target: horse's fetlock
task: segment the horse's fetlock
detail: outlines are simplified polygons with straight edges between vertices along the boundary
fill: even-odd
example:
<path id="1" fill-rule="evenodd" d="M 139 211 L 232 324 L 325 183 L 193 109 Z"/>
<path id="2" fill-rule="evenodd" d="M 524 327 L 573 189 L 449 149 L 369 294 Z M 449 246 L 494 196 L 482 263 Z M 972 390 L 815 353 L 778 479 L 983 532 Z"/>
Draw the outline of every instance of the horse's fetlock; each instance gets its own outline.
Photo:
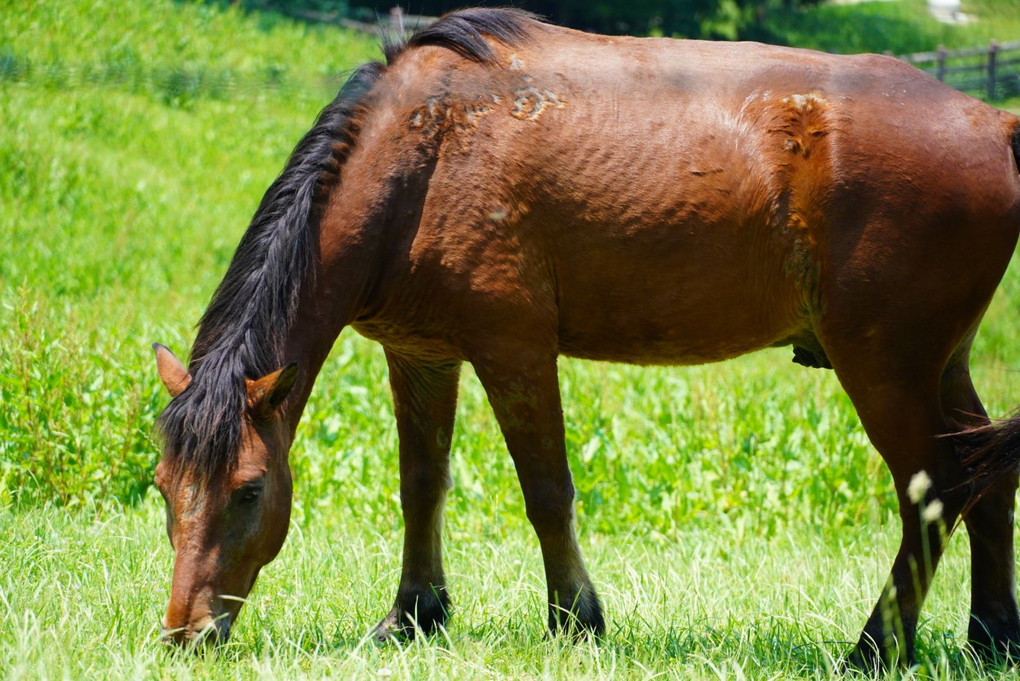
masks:
<path id="1" fill-rule="evenodd" d="M 429 636 L 446 623 L 450 613 L 450 598 L 445 586 L 431 586 L 421 589 L 400 590 L 395 603 L 385 618 L 373 629 L 372 636 L 377 642 L 385 643 L 395 640 L 413 640 L 417 634 Z"/>

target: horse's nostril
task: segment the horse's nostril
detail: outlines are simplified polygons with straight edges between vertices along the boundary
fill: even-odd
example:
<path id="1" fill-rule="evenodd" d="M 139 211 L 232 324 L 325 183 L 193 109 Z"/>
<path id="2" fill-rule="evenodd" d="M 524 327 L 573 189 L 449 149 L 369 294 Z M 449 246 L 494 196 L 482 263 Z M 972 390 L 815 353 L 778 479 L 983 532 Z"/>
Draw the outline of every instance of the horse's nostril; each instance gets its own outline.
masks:
<path id="1" fill-rule="evenodd" d="M 194 645 L 214 645 L 226 643 L 229 638 L 230 632 L 230 623 L 229 618 L 224 615 L 216 619 L 209 619 L 196 626 L 189 637 Z"/>
<path id="2" fill-rule="evenodd" d="M 166 645 L 180 645 L 186 640 L 184 628 L 169 629 L 161 625 L 160 628 L 160 636 L 159 640 Z"/>

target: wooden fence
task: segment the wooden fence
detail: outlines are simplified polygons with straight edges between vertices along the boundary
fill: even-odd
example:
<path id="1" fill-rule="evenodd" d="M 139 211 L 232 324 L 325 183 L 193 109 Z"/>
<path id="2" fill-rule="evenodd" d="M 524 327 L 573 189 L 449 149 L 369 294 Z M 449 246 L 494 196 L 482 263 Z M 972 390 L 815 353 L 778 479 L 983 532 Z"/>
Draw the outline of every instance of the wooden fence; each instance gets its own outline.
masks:
<path id="1" fill-rule="evenodd" d="M 990 100 L 1020 95 L 1020 41 L 1000 43 L 993 41 L 987 47 L 947 50 L 941 45 L 936 51 L 906 55 L 899 57 L 957 89 L 982 95 Z"/>

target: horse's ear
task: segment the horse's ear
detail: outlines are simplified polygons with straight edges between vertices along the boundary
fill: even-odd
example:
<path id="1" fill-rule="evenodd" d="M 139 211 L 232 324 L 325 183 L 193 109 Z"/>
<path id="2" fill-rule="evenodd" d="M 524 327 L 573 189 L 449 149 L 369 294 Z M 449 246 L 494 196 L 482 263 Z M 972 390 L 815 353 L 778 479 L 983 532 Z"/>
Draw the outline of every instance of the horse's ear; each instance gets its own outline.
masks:
<path id="1" fill-rule="evenodd" d="M 186 368 L 174 354 L 165 346 L 155 342 L 152 347 L 155 352 L 159 377 L 172 397 L 176 397 L 188 387 L 192 378 Z"/>
<path id="2" fill-rule="evenodd" d="M 246 380 L 248 406 L 255 415 L 262 418 L 267 418 L 283 403 L 293 387 L 299 372 L 297 363 L 292 363 L 257 380 Z"/>

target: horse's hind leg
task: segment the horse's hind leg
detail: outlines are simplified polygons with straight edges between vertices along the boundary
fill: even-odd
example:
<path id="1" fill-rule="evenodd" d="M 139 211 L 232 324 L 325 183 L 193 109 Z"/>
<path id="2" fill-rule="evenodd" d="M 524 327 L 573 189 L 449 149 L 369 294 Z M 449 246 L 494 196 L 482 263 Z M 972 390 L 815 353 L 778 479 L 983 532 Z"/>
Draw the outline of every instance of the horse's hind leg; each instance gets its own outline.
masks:
<path id="1" fill-rule="evenodd" d="M 416 630 L 427 634 L 446 621 L 449 605 L 442 562 L 441 532 L 443 504 L 449 485 L 449 455 L 457 397 L 460 363 L 424 363 L 411 361 L 386 350 L 399 439 L 401 505 L 405 529 L 401 578 L 393 608 L 373 632 L 377 639 L 385 640 L 395 635 L 413 637 Z"/>
<path id="2" fill-rule="evenodd" d="M 470 359 L 486 391 L 514 462 L 525 499 L 527 515 L 539 538 L 547 580 L 550 630 L 604 632 L 604 621 L 598 598 L 586 571 L 573 526 L 573 508 L 574 490 L 565 450 L 563 418 L 560 400 L 555 352 L 544 348 L 497 342 L 482 349 Z"/>
<path id="3" fill-rule="evenodd" d="M 971 615 L 968 637 L 971 644 L 979 654 L 988 657 L 1004 654 L 1017 658 L 1020 651 L 1020 619 L 1015 588 L 1015 573 L 1013 535 L 1013 522 L 1017 477 L 1015 472 L 1004 476 L 994 484 L 966 515 L 965 520 L 970 540 L 972 584 Z"/>
<path id="4" fill-rule="evenodd" d="M 912 660 L 918 615 L 943 551 L 944 527 L 951 527 L 963 504 L 948 491 L 960 480 L 953 441 L 939 436 L 951 431 L 941 411 L 939 388 L 941 361 L 927 361 L 915 351 L 909 359 L 894 360 L 886 349 L 895 346 L 887 342 L 868 348 L 868 340 L 880 340 L 874 335 L 869 339 L 830 343 L 826 350 L 843 385 L 854 404 L 870 439 L 891 471 L 898 499 L 902 529 L 900 545 L 883 592 L 864 628 L 859 641 L 848 661 L 851 665 L 873 671 L 893 662 Z M 925 476 L 932 482 L 926 493 L 919 483 Z"/>
<path id="5" fill-rule="evenodd" d="M 971 546 L 971 619 L 969 627 L 969 642 L 982 655 L 1010 654 L 1016 656 L 1020 649 L 1020 620 L 1015 587 L 1015 568 L 1013 519 L 1018 476 L 1015 471 L 1000 478 L 964 516 Z M 984 409 L 975 391 L 967 368 L 966 353 L 961 353 L 960 359 L 952 363 L 943 377 L 942 386 L 943 407 L 947 417 L 962 427 L 982 426 L 988 423 Z"/>

